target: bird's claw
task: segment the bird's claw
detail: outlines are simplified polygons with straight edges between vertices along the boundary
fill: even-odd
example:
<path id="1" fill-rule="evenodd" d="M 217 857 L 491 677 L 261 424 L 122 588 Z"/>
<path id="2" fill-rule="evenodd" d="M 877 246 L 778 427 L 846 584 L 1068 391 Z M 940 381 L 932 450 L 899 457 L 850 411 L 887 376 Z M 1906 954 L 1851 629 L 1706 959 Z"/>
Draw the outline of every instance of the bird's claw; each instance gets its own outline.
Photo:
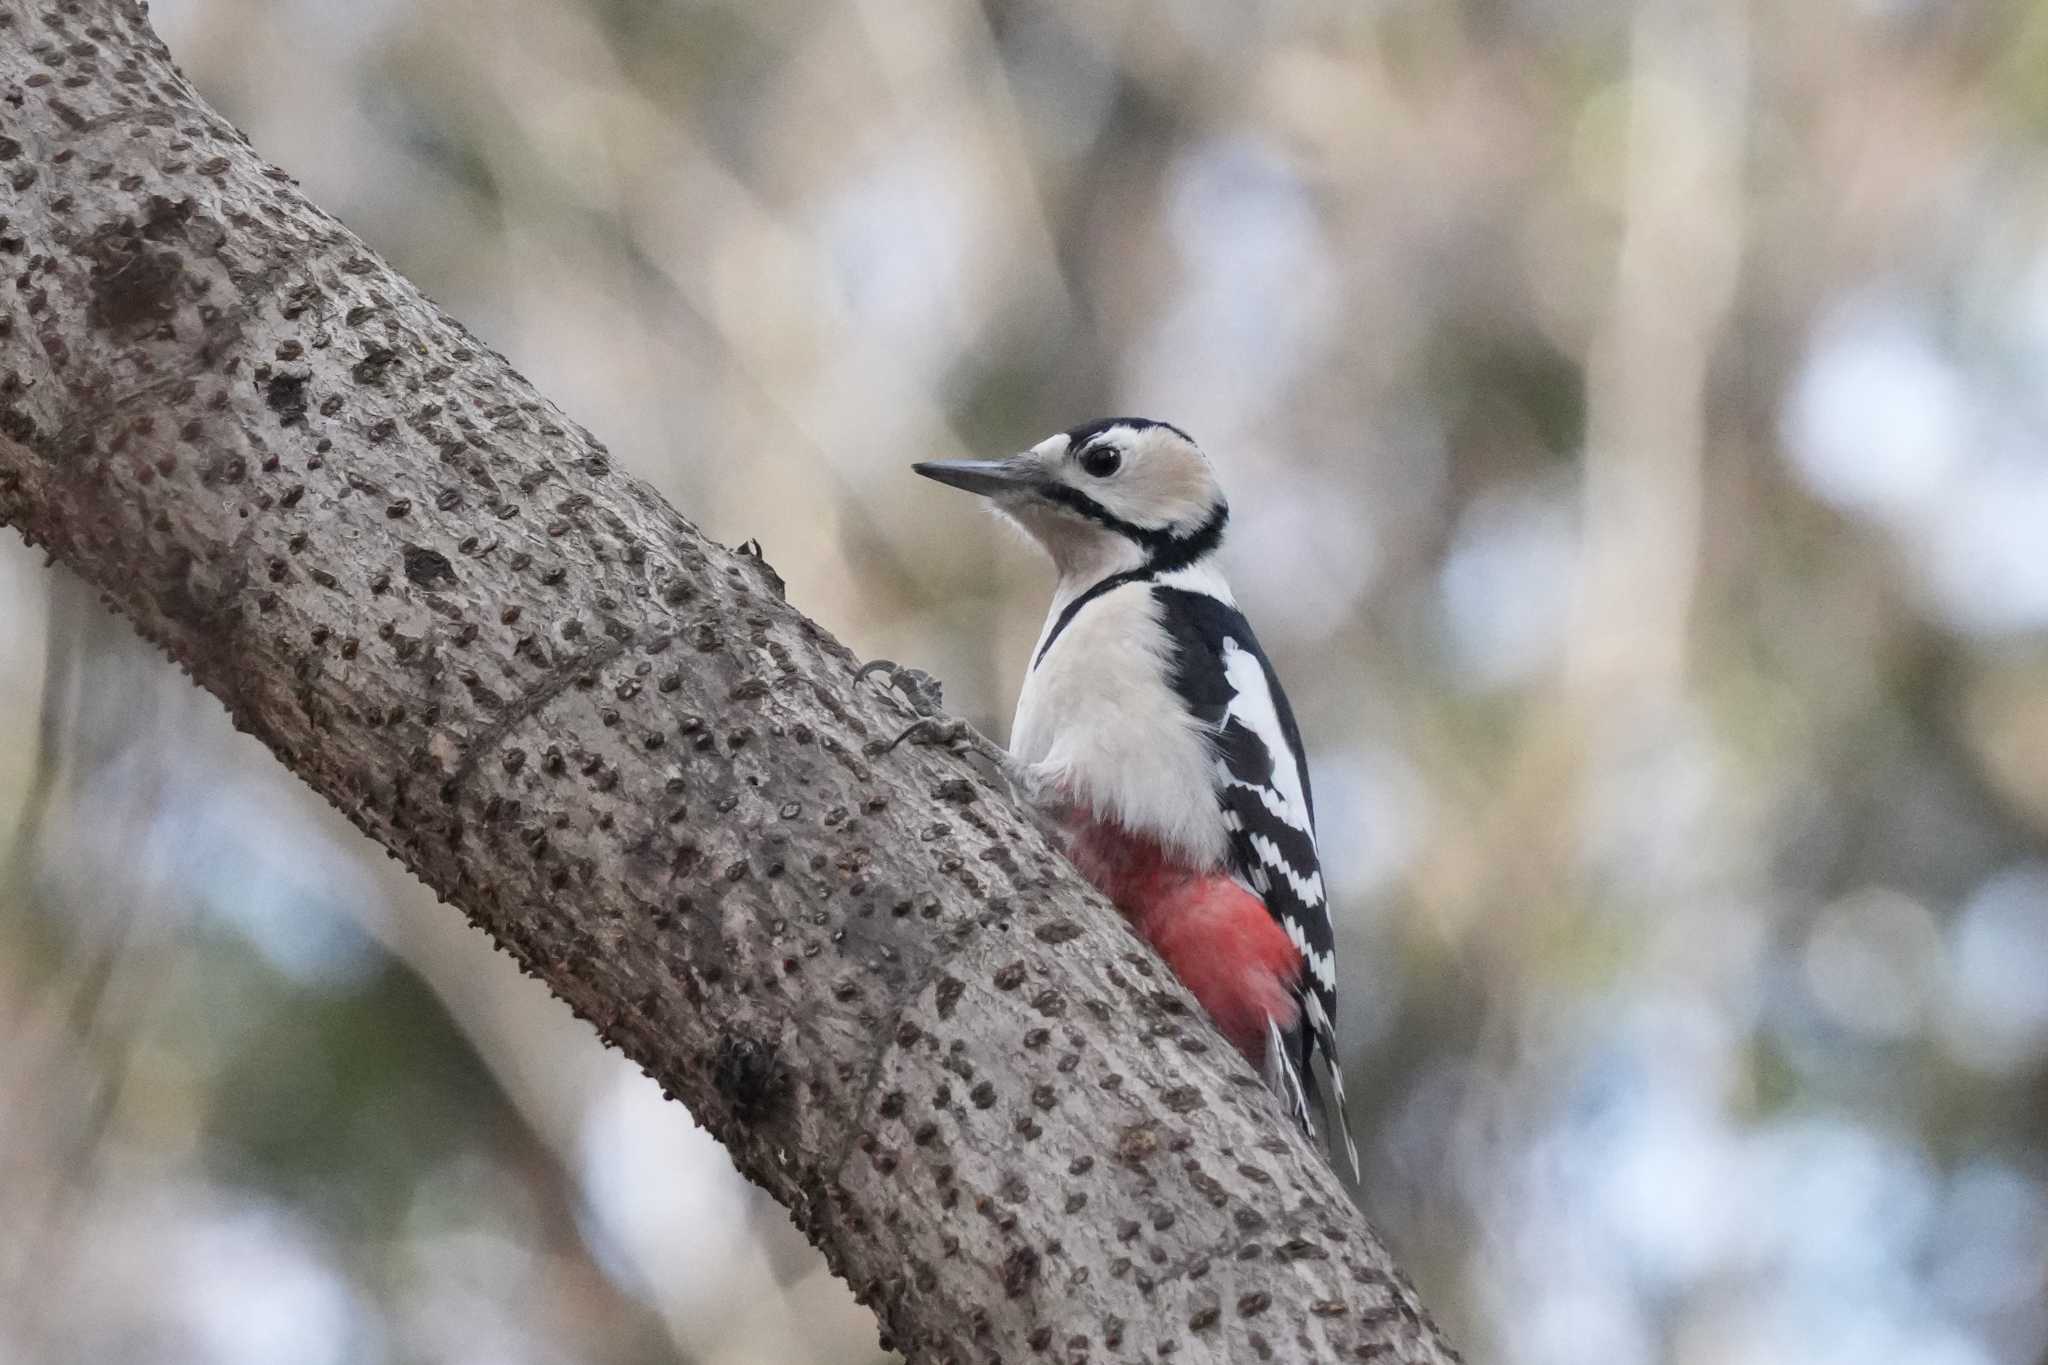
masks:
<path id="1" fill-rule="evenodd" d="M 1051 841 L 1058 841 L 1058 823 L 1028 770 L 1000 746 L 962 719 L 941 714 L 941 685 L 931 674 L 880 658 L 864 664 L 855 675 L 858 682 L 878 674 L 887 674 L 887 689 L 918 717 L 891 739 L 872 741 L 864 747 L 869 758 L 886 754 L 906 743 L 939 748 L 984 765 L 991 780 L 1006 789 Z"/>
<path id="2" fill-rule="evenodd" d="M 866 746 L 868 756 L 878 756 L 890 752 L 906 742 L 924 745 L 950 748 L 963 737 L 961 732 L 969 728 L 964 721 L 936 716 L 925 716 L 918 719 L 889 739 L 873 741 Z"/>
<path id="3" fill-rule="evenodd" d="M 998 753 L 1002 752 L 964 721 L 942 713 L 942 685 L 930 673 L 885 659 L 874 659 L 861 666 L 855 675 L 857 684 L 877 675 L 885 675 L 884 692 L 918 718 L 888 741 L 873 741 L 865 747 L 870 756 L 884 754 L 907 742 L 959 750 L 963 746 L 975 746 Z"/>
<path id="4" fill-rule="evenodd" d="M 942 685 L 936 678 L 923 670 L 901 665 L 887 659 L 876 659 L 864 664 L 856 673 L 856 681 L 864 681 L 878 673 L 887 673 L 887 690 L 897 695 L 915 715 L 927 718 L 937 717 L 942 708 Z"/>
<path id="5" fill-rule="evenodd" d="M 920 717 L 890 739 L 871 742 L 865 749 L 870 757 L 885 754 L 907 742 L 923 746 L 944 748 L 958 755 L 980 758 L 1002 771 L 1015 766 L 1008 753 L 965 721 L 955 717 L 930 715 Z"/>

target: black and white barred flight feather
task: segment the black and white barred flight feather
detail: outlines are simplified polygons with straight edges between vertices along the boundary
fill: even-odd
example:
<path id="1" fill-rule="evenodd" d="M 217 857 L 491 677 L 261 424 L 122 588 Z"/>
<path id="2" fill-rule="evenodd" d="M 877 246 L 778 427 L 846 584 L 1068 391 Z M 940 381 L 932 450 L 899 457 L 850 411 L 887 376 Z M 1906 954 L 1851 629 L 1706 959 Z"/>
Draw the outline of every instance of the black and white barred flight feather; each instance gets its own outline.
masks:
<path id="1" fill-rule="evenodd" d="M 1161 586 L 1153 588 L 1176 650 L 1172 685 L 1213 736 L 1215 794 L 1229 832 L 1229 867 L 1235 877 L 1262 900 L 1302 954 L 1304 972 L 1296 991 L 1302 1010 L 1293 1030 L 1284 1035 L 1276 1028 L 1266 1068 L 1305 1129 L 1314 1130 L 1310 1106 L 1318 1090 L 1315 1062 L 1322 1061 L 1332 1113 L 1327 1116 L 1341 1134 L 1355 1176 L 1358 1160 L 1349 1129 L 1334 1030 L 1335 986 L 1334 934 L 1316 844 L 1312 790 L 1300 735 L 1289 701 L 1246 618 L 1232 603 L 1205 593 Z"/>

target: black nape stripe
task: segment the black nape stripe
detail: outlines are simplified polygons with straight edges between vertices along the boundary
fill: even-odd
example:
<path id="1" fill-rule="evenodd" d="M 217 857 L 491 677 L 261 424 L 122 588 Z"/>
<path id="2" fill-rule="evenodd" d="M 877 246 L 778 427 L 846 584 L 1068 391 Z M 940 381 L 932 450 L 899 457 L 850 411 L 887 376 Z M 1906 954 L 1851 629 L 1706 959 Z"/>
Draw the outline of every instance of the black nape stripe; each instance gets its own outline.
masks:
<path id="1" fill-rule="evenodd" d="M 1091 510 L 1082 513 L 1137 542 L 1149 552 L 1146 562 L 1140 567 L 1115 574 L 1095 583 L 1063 608 L 1033 660 L 1034 669 L 1084 606 L 1110 591 L 1125 584 L 1144 581 L 1190 566 L 1214 551 L 1221 542 L 1228 520 L 1228 505 L 1220 503 L 1203 525 L 1187 536 L 1177 537 L 1166 531 L 1146 530 L 1121 521 L 1081 492 L 1063 485 L 1054 485 L 1054 491 L 1070 495 Z M 1057 497 L 1052 500 L 1071 506 L 1071 501 Z"/>

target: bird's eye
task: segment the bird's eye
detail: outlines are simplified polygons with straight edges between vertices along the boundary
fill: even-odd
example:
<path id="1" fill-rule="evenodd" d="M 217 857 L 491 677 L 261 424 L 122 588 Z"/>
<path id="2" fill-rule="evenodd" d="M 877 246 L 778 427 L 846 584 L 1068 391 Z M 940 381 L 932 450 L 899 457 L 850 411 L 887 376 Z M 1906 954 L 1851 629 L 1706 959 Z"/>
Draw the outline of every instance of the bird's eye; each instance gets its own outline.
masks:
<path id="1" fill-rule="evenodd" d="M 1093 478 L 1106 478 L 1116 473 L 1122 463 L 1122 452 L 1112 446 L 1096 446 L 1084 452 L 1080 458 L 1080 464 L 1084 472 Z"/>

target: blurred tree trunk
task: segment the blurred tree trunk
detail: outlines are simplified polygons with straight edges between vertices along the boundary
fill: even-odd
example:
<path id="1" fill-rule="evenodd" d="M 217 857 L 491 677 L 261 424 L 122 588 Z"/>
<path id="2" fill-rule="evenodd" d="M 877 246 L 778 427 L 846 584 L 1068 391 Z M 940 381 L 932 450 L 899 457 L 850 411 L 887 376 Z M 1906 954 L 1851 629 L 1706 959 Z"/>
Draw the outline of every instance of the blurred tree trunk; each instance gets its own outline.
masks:
<path id="1" fill-rule="evenodd" d="M 891 701 L 855 683 L 851 654 L 788 605 L 765 563 L 712 545 L 508 367 L 304 197 L 191 91 L 148 26 L 140 0 L 0 0 L 0 518 L 82 574 L 286 763 L 657 1078 L 785 1205 L 913 1360 L 1453 1359 L 1339 1184 L 1174 983 L 998 792 L 946 752 L 872 743 L 907 723 Z"/>

